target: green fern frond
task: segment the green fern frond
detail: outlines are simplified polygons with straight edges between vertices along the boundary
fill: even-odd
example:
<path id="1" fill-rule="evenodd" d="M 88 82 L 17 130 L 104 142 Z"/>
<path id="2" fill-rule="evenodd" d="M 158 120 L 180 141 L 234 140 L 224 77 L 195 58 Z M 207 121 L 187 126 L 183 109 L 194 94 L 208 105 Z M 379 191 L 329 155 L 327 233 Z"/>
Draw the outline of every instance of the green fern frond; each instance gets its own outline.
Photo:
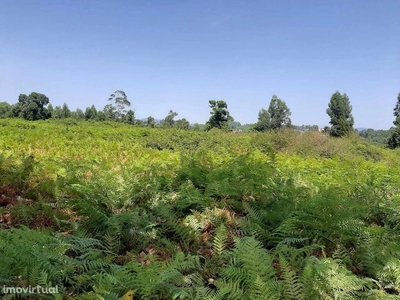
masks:
<path id="1" fill-rule="evenodd" d="M 400 261 L 399 259 L 391 258 L 386 264 L 383 268 L 378 274 L 379 281 L 382 285 L 384 289 L 392 289 L 396 290 L 397 293 L 400 293 Z"/>
<path id="2" fill-rule="evenodd" d="M 214 236 L 213 243 L 213 249 L 215 254 L 220 256 L 221 255 L 223 254 L 227 244 L 228 238 L 227 234 L 227 230 L 225 226 L 224 225 L 220 225 L 216 231 Z"/>
<path id="3" fill-rule="evenodd" d="M 303 292 L 303 288 L 300 281 L 296 270 L 287 262 L 283 256 L 279 256 L 279 268 L 284 285 L 283 289 L 284 289 L 283 295 L 285 299 L 306 299 Z"/>

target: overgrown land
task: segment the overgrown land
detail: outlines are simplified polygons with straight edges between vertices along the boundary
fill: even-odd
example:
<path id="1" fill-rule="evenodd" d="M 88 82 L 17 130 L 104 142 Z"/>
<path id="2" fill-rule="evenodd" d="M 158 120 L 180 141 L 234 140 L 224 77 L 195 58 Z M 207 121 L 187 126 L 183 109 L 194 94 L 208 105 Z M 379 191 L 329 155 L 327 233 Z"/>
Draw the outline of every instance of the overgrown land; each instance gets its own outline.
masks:
<path id="1" fill-rule="evenodd" d="M 0 284 L 7 286 L 59 286 L 60 295 L 24 295 L 25 299 L 377 299 L 399 299 L 400 287 L 400 170 L 399 149 L 391 150 L 370 143 L 355 135 L 338 138 L 319 132 L 300 133 L 290 129 L 264 132 L 233 133 L 215 129 L 208 131 L 186 131 L 177 129 L 137 127 L 122 123 L 50 119 L 32 122 L 19 119 L 2 119 L 0 126 Z M 2 299 L 14 299 L 11 294 L 2 295 Z"/>

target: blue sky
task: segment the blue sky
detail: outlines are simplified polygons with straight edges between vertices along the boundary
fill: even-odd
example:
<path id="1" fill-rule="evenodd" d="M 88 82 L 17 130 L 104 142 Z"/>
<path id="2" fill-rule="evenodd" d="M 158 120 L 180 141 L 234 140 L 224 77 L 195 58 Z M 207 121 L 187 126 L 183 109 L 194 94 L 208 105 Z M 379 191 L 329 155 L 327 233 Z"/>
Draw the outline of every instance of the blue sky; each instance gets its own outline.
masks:
<path id="1" fill-rule="evenodd" d="M 150 116 L 164 118 L 170 109 L 192 122 L 204 123 L 209 117 L 208 99 L 225 100 L 232 116 L 241 123 L 255 123 L 260 108 L 267 108 L 273 93 L 285 101 L 292 112 L 292 122 L 297 125 L 306 124 L 328 125 L 329 119 L 326 110 L 330 97 L 336 90 L 347 93 L 352 104 L 356 127 L 389 128 L 394 120 L 393 111 L 400 88 L 400 0 L 317 0 L 243 1 L 206 0 L 200 1 L 148 0 L 82 1 L 70 0 L 0 0 L 0 100 L 15 104 L 20 93 L 28 94 L 34 91 L 46 94 L 54 105 L 68 104 L 71 109 L 82 108 L 95 104 L 98 109 L 104 107 L 110 94 L 119 89 L 125 91 L 138 118 Z"/>

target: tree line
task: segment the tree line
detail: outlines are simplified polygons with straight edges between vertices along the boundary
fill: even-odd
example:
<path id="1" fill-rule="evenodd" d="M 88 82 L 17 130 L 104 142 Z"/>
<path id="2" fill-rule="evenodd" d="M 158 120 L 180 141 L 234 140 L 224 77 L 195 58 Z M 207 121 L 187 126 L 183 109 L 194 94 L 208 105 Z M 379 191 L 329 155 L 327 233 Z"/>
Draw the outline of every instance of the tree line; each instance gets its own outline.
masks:
<path id="1" fill-rule="evenodd" d="M 11 104 L 4 102 L 0 102 L 0 118 L 20 118 L 33 121 L 53 118 L 57 119 L 70 118 L 85 120 L 105 121 L 110 120 L 135 125 L 153 127 L 206 130 L 210 130 L 214 128 L 225 130 L 237 128 L 240 123 L 236 122 L 229 112 L 227 103 L 222 100 L 209 100 L 209 106 L 211 110 L 209 120 L 203 125 L 197 123 L 192 125 L 184 118 L 175 120 L 179 113 L 170 110 L 165 118 L 158 122 L 151 116 L 144 120 L 136 119 L 134 110 L 128 108 L 132 106 L 125 92 L 117 89 L 108 99 L 111 103 L 105 105 L 103 109 L 98 111 L 94 105 L 83 110 L 79 108 L 72 112 L 66 103 L 61 106 L 53 106 L 45 94 L 34 92 L 28 95 L 20 94 L 17 103 Z M 348 96 L 337 91 L 331 96 L 326 112 L 330 118 L 330 127 L 326 126 L 323 131 L 334 137 L 348 136 L 354 132 L 354 118 L 352 114 L 352 107 Z M 290 118 L 291 111 L 283 100 L 273 94 L 268 109 L 261 108 L 258 115 L 258 122 L 250 126 L 250 130 L 259 131 L 277 130 L 283 128 L 300 128 L 293 125 Z M 391 128 L 389 137 L 387 141 L 387 146 L 392 149 L 400 147 L 400 92 L 394 110 L 395 119 L 394 123 L 395 127 Z M 318 130 L 318 126 L 309 126 L 307 130 Z M 372 132 L 368 132 L 359 135 L 369 136 Z M 378 134 L 383 137 L 383 132 Z"/>

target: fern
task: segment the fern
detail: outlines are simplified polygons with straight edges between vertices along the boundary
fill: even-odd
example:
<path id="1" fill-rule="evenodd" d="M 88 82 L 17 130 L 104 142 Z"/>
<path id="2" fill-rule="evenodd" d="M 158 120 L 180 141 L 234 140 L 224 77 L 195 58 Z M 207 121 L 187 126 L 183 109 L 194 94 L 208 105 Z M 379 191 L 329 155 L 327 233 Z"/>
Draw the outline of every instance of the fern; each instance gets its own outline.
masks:
<path id="1" fill-rule="evenodd" d="M 222 225 L 216 230 L 216 231 L 213 242 L 213 249 L 215 254 L 221 256 L 224 252 L 228 240 L 226 227 Z"/>
<path id="2" fill-rule="evenodd" d="M 283 294 L 284 299 L 305 299 L 302 286 L 298 276 L 297 271 L 292 268 L 283 256 L 279 256 L 279 264 L 280 276 L 283 282 L 284 287 Z"/>
<path id="3" fill-rule="evenodd" d="M 386 264 L 383 268 L 378 274 L 378 277 L 384 289 L 389 290 L 393 289 L 394 290 L 398 293 L 400 293 L 400 261 L 399 259 L 391 258 Z"/>
<path id="4" fill-rule="evenodd" d="M 256 295 L 263 297 L 268 296 L 269 299 L 278 299 L 279 295 L 276 283 L 273 279 L 277 271 L 272 267 L 273 257 L 266 250 L 262 249 L 262 245 L 252 237 L 248 237 L 236 240 L 234 249 L 230 252 L 226 253 L 229 258 L 229 262 L 222 272 L 222 277 L 216 281 L 216 285 L 219 289 L 216 295 L 225 299 L 263 299 L 261 298 L 248 298 L 249 296 L 256 297 Z M 262 296 L 259 294 L 263 292 Z"/>

